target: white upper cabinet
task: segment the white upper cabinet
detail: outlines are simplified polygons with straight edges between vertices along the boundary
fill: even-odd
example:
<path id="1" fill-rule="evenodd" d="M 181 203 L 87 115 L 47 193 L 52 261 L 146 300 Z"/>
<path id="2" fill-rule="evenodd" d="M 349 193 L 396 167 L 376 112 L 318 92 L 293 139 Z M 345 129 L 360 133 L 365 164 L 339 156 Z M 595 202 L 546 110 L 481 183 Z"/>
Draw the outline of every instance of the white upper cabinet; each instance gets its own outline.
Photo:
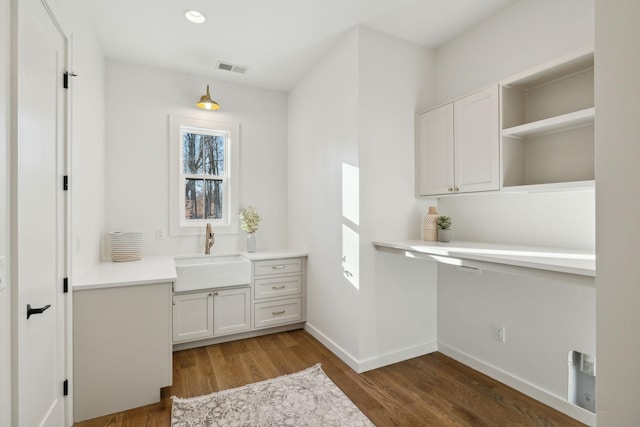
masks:
<path id="1" fill-rule="evenodd" d="M 502 103 L 502 189 L 508 191 L 582 188 L 594 184 L 594 57 L 592 51 L 575 54 L 503 81 L 501 89 Z"/>
<path id="2" fill-rule="evenodd" d="M 454 133 L 453 102 L 419 115 L 417 123 L 418 130 L 416 153 L 417 165 L 416 163 L 417 187 L 419 196 L 439 194 L 445 194 L 452 191 L 454 184 Z"/>
<path id="3" fill-rule="evenodd" d="M 499 176 L 500 167 L 499 128 L 499 90 L 497 85 L 460 99 L 454 102 L 454 121 L 455 183 L 454 192 L 473 192 L 498 190 L 500 185 Z"/>
<path id="4" fill-rule="evenodd" d="M 418 196 L 426 196 L 497 190 L 500 184 L 499 175 L 500 171 L 499 154 L 499 91 L 496 85 L 491 87 L 418 115 L 417 120 L 416 161 L 416 184 Z"/>

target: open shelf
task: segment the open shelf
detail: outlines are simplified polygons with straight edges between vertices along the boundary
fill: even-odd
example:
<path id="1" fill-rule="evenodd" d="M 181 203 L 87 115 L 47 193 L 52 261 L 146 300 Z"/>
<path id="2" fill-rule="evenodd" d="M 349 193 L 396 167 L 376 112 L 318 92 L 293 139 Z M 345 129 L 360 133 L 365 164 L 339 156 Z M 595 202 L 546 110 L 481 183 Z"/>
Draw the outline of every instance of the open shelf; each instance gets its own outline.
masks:
<path id="1" fill-rule="evenodd" d="M 557 116 L 509 128 L 502 131 L 502 136 L 519 137 L 524 137 L 538 135 L 543 135 L 549 133 L 585 126 L 593 126 L 595 115 L 595 108 L 591 107 L 586 109 Z"/>
<path id="2" fill-rule="evenodd" d="M 566 191 L 593 190 L 595 189 L 595 180 L 587 180 L 585 181 L 574 181 L 553 183 L 541 184 L 533 184 L 523 185 L 505 186 L 501 188 L 501 193 L 530 193 L 543 192 Z"/>
<path id="3" fill-rule="evenodd" d="M 554 191 L 586 187 L 575 183 L 593 183 L 595 177 L 594 154 L 594 128 L 595 116 L 594 93 L 594 61 L 593 52 L 581 52 L 503 81 L 501 88 L 501 190 L 506 191 Z"/>

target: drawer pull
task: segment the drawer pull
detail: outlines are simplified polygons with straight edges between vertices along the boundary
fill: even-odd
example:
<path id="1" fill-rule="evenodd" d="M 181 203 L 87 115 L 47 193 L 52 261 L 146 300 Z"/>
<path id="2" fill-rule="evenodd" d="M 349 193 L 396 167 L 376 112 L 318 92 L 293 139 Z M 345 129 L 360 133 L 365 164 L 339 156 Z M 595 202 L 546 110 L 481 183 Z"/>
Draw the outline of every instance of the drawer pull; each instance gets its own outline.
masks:
<path id="1" fill-rule="evenodd" d="M 285 289 L 286 286 L 284 285 L 279 285 L 277 286 L 272 286 L 272 290 L 276 290 Z"/>
<path id="2" fill-rule="evenodd" d="M 283 314 L 287 311 L 286 310 L 282 310 L 277 312 L 272 312 L 272 315 L 278 315 Z"/>
<path id="3" fill-rule="evenodd" d="M 285 265 L 281 264 L 280 265 L 276 265 L 272 266 L 272 269 L 284 269 L 285 267 Z"/>

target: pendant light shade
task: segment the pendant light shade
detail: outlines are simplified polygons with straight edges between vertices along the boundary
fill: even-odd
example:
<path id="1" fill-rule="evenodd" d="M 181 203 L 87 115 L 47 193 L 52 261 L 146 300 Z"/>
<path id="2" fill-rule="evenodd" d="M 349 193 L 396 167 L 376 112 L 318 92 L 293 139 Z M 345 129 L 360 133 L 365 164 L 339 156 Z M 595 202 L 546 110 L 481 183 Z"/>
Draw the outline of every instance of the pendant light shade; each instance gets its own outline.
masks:
<path id="1" fill-rule="evenodd" d="M 212 100 L 210 96 L 209 85 L 207 85 L 206 94 L 201 97 L 199 102 L 197 103 L 197 107 L 208 110 L 216 110 L 220 109 L 220 105 L 215 101 Z"/>

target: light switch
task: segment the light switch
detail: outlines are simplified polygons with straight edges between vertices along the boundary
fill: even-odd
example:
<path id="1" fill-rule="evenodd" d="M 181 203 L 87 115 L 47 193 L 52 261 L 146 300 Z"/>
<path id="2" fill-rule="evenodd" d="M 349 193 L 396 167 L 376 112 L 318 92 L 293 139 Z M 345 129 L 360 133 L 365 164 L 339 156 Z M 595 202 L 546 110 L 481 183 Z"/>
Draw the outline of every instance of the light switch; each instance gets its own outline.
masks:
<path id="1" fill-rule="evenodd" d="M 0 290 L 3 290 L 5 287 L 5 279 L 6 281 L 5 273 L 6 269 L 5 268 L 5 257 L 0 257 Z"/>

